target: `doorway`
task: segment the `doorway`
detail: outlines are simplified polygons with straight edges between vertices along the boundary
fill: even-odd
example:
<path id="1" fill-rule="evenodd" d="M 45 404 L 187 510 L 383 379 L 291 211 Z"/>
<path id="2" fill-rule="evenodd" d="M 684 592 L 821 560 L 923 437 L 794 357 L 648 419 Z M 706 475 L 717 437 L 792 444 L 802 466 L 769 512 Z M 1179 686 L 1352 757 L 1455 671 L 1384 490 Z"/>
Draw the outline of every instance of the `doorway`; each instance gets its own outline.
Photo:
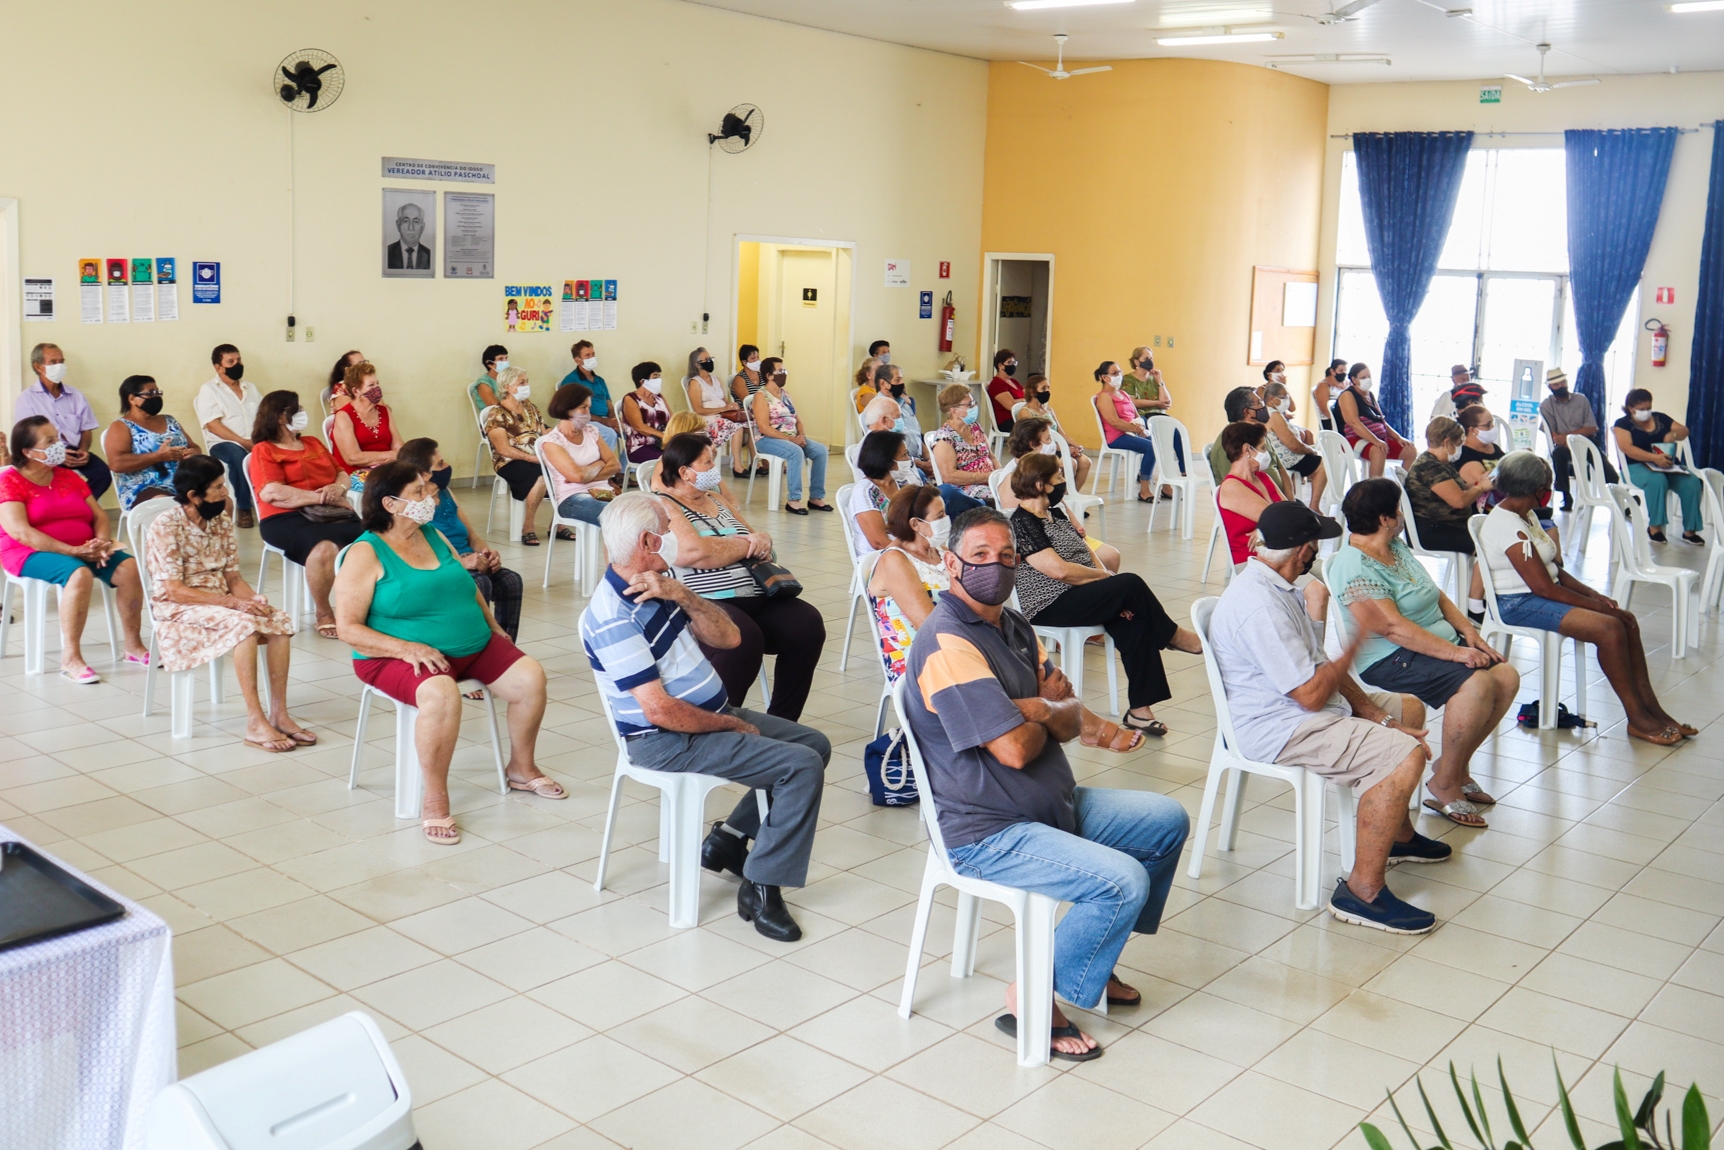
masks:
<path id="1" fill-rule="evenodd" d="M 991 375 L 992 356 L 1001 348 L 1009 348 L 1017 355 L 1020 369 L 1017 378 L 1023 380 L 1032 372 L 1047 373 L 1051 358 L 1051 299 L 1053 284 L 1054 256 L 1047 253 L 987 253 L 984 260 L 985 286 L 983 339 L 978 362 L 971 365 L 983 386 Z"/>
<path id="2" fill-rule="evenodd" d="M 755 344 L 764 356 L 783 359 L 788 392 L 807 433 L 830 446 L 846 443 L 852 313 L 854 245 L 761 237 L 738 237 L 736 266 L 735 327 L 732 351 L 744 344 Z"/>
<path id="3" fill-rule="evenodd" d="M 22 301 L 17 294 L 21 283 L 18 238 L 18 199 L 0 197 L 0 426 L 12 427 L 15 398 L 22 389 L 22 358 L 24 353 L 21 329 Z"/>

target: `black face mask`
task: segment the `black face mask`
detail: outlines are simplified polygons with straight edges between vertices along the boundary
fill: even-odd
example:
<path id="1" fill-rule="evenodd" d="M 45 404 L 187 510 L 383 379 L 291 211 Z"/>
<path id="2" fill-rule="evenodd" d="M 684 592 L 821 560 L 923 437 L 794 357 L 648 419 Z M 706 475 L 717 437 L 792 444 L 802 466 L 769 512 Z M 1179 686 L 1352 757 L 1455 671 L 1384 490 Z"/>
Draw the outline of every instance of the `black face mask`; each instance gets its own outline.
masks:
<path id="1" fill-rule="evenodd" d="M 1036 398 L 1039 403 L 1045 404 L 1051 399 L 1051 390 L 1043 389 L 1036 392 Z"/>
<path id="2" fill-rule="evenodd" d="M 218 517 L 226 510 L 226 502 L 214 502 L 206 499 L 196 505 L 196 510 L 203 520 L 208 521 Z"/>
<path id="3" fill-rule="evenodd" d="M 902 397 L 906 389 L 904 384 L 898 383 L 890 385 L 889 390 L 892 397 L 896 399 Z"/>
<path id="4" fill-rule="evenodd" d="M 224 369 L 227 377 L 234 382 L 238 382 L 242 379 L 244 372 L 244 365 L 242 361 Z"/>
<path id="5" fill-rule="evenodd" d="M 141 408 L 146 415 L 153 417 L 162 411 L 164 404 L 164 399 L 160 395 L 142 399 Z"/>
<path id="6" fill-rule="evenodd" d="M 1001 369 L 1006 376 L 1011 377 L 1015 376 L 1017 368 L 1016 363 L 1008 363 Z"/>
<path id="7" fill-rule="evenodd" d="M 709 358 L 698 361 L 697 366 L 703 371 L 708 372 L 712 371 L 715 365 L 715 361 Z"/>
<path id="8" fill-rule="evenodd" d="M 1062 482 L 1053 486 L 1047 496 L 1047 501 L 1050 508 L 1058 505 L 1062 502 L 1067 490 L 1067 484 Z"/>
<path id="9" fill-rule="evenodd" d="M 1307 559 L 1301 568 L 1301 575 L 1307 574 L 1313 569 L 1317 555 L 1314 552 L 1311 557 Z"/>
<path id="10" fill-rule="evenodd" d="M 431 476 L 432 481 L 439 490 L 446 490 L 449 486 L 452 476 L 452 467 L 447 466 L 444 468 L 432 471 Z"/>
<path id="11" fill-rule="evenodd" d="M 1554 387 L 1550 389 L 1552 396 L 1558 398 L 1562 398 L 1567 394 L 1569 389 L 1566 387 Z"/>

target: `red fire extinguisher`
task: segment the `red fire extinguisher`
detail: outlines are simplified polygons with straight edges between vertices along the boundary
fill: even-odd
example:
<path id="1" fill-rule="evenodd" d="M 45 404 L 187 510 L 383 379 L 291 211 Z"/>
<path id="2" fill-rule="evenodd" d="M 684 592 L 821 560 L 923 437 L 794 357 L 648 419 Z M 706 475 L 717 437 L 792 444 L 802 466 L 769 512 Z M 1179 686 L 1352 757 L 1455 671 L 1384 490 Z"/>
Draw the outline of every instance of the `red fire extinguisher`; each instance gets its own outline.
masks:
<path id="1" fill-rule="evenodd" d="M 940 337 L 938 350 L 942 352 L 949 352 L 953 350 L 955 334 L 955 309 L 953 305 L 953 295 L 949 290 L 944 297 L 940 323 Z"/>
<path id="2" fill-rule="evenodd" d="M 1651 344 L 1651 367 L 1666 367 L 1667 360 L 1669 329 L 1659 320 L 1654 318 L 1648 320 L 1645 325 L 1645 329 L 1653 332 Z"/>

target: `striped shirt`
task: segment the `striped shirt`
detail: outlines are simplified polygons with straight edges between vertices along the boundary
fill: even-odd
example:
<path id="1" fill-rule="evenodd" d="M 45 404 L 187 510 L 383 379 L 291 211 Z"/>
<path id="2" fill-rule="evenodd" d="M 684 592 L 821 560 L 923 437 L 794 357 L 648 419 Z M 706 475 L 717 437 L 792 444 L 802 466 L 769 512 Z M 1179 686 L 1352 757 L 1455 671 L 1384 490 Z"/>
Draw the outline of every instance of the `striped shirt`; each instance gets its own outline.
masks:
<path id="1" fill-rule="evenodd" d="M 669 695 L 715 713 L 726 709 L 727 695 L 720 677 L 701 651 L 690 628 L 691 618 L 681 607 L 660 599 L 637 601 L 626 594 L 627 582 L 609 568 L 580 619 L 579 627 L 583 645 L 599 687 L 609 704 L 621 735 L 627 736 L 655 730 L 630 690 L 660 679 Z"/>

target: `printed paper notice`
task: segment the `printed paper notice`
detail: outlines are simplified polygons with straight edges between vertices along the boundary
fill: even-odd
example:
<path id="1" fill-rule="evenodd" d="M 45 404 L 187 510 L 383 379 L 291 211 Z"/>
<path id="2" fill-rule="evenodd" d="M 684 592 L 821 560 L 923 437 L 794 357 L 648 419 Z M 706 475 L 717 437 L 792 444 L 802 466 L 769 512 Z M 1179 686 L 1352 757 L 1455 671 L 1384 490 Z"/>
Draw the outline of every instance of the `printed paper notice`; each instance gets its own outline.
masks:
<path id="1" fill-rule="evenodd" d="M 559 309 L 559 330 L 563 332 L 571 332 L 584 329 L 575 327 L 575 311 L 576 299 L 575 294 L 576 280 L 563 281 L 562 294 Z"/>
<path id="2" fill-rule="evenodd" d="M 131 305 L 133 322 L 155 322 L 154 267 L 152 258 L 132 258 L 131 263 Z"/>
<path id="3" fill-rule="evenodd" d="M 910 261 L 889 259 L 885 263 L 885 287 L 889 288 L 904 287 L 910 287 Z"/>
<path id="4" fill-rule="evenodd" d="M 617 281 L 613 279 L 603 281 L 604 286 L 603 299 L 603 330 L 615 330 L 617 326 Z"/>
<path id="5" fill-rule="evenodd" d="M 170 322 L 178 320 L 178 305 L 176 260 L 172 257 L 160 257 L 155 260 L 156 280 L 155 294 L 156 318 L 158 322 Z"/>
<path id="6" fill-rule="evenodd" d="M 504 308 L 505 328 L 506 332 L 548 332 L 552 329 L 550 312 L 555 290 L 549 285 L 506 285 L 504 289 Z"/>
<path id="7" fill-rule="evenodd" d="M 40 278 L 24 277 L 23 285 L 24 322 L 54 320 L 54 282 L 52 278 Z"/>
<path id="8" fill-rule="evenodd" d="M 106 262 L 106 303 L 107 323 L 128 323 L 130 318 L 129 300 L 128 263 L 126 259 L 108 258 Z"/>
<path id="9" fill-rule="evenodd" d="M 494 212 L 495 196 L 491 194 L 445 192 L 443 196 L 444 225 L 443 260 L 445 278 L 493 278 L 495 229 Z"/>
<path id="10" fill-rule="evenodd" d="M 101 261 L 97 259 L 85 258 L 79 260 L 80 322 L 98 324 L 102 322 L 101 288 Z"/>
<path id="11" fill-rule="evenodd" d="M 221 264 L 217 262 L 193 261 L 194 273 L 192 291 L 192 304 L 218 304 L 222 303 L 221 290 Z"/>

